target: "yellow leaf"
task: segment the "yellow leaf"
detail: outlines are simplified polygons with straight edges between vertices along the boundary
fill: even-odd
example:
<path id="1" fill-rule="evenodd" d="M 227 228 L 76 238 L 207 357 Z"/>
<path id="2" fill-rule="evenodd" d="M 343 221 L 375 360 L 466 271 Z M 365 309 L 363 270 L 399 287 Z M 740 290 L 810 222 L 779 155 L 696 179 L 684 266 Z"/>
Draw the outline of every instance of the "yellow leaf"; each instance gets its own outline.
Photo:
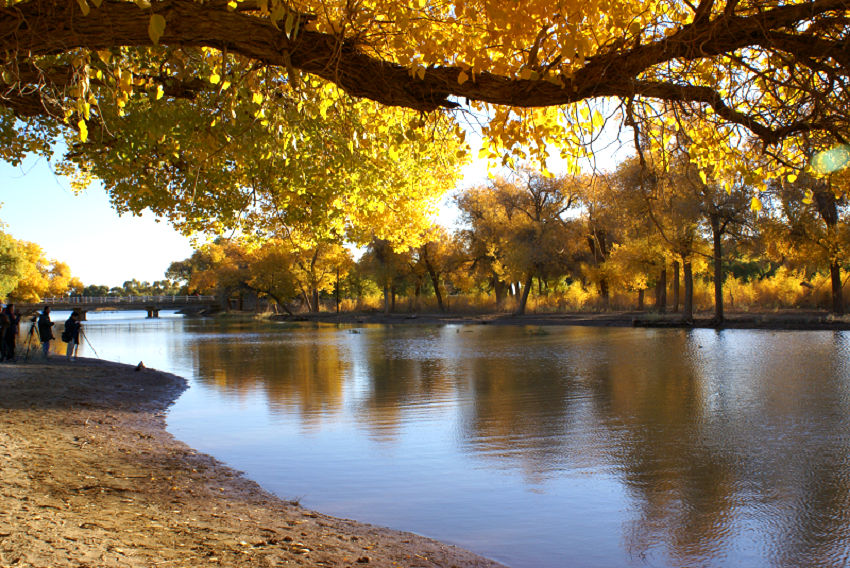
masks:
<path id="1" fill-rule="evenodd" d="M 704 171 L 701 170 L 699 173 L 700 178 L 703 184 L 708 184 L 707 177 Z"/>
<path id="2" fill-rule="evenodd" d="M 160 14 L 153 14 L 150 19 L 148 30 L 149 36 L 154 44 L 154 45 L 158 45 L 159 41 L 165 30 L 166 26 L 166 18 Z"/>
<path id="3" fill-rule="evenodd" d="M 221 80 L 221 76 L 217 73 L 212 73 L 214 74 L 211 74 L 209 79 L 210 83 L 214 84 L 218 84 Z"/>
<path id="4" fill-rule="evenodd" d="M 84 16 L 88 15 L 90 12 L 90 8 L 87 2 L 87 0 L 77 0 L 82 12 Z"/>
<path id="5" fill-rule="evenodd" d="M 465 71 L 461 71 L 458 75 L 458 84 L 462 85 L 463 84 L 467 81 L 468 81 L 469 77 L 467 73 Z"/>
<path id="6" fill-rule="evenodd" d="M 419 67 L 416 69 L 416 73 L 419 79 L 422 80 L 424 79 L 426 71 L 424 67 Z"/>
<path id="7" fill-rule="evenodd" d="M 79 134 L 80 142 L 87 142 L 88 132 L 87 126 L 85 120 L 81 119 L 78 123 Z"/>
<path id="8" fill-rule="evenodd" d="M 235 10 L 238 6 L 236 0 L 230 0 L 227 5 L 230 10 Z"/>
<path id="9" fill-rule="evenodd" d="M 790 174 L 787 177 L 787 181 L 790 183 L 794 183 L 797 179 L 799 177 L 795 174 Z"/>
<path id="10" fill-rule="evenodd" d="M 262 104 L 264 99 L 264 97 L 262 93 L 255 92 L 253 95 L 252 99 L 255 104 Z"/>
<path id="11" fill-rule="evenodd" d="M 761 211 L 763 206 L 759 198 L 755 196 L 754 196 L 751 201 L 750 205 L 750 209 L 755 212 Z"/>
<path id="12" fill-rule="evenodd" d="M 157 89 L 156 96 L 155 95 L 156 100 L 160 100 L 162 98 L 164 94 L 164 90 L 162 86 L 163 85 L 157 85 Z"/>

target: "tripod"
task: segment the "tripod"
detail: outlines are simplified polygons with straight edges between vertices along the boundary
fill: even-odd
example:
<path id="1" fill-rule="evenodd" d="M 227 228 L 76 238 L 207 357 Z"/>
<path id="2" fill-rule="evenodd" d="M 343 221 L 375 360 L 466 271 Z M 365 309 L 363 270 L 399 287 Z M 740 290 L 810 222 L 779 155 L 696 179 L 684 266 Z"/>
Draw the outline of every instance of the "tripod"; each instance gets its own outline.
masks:
<path id="1" fill-rule="evenodd" d="M 34 317 L 33 319 L 25 340 L 26 347 L 25 360 L 28 361 L 29 357 L 30 350 L 34 340 L 37 345 L 40 341 L 36 326 L 36 320 Z"/>
<path id="2" fill-rule="evenodd" d="M 84 329 L 81 325 L 80 330 L 80 334 L 83 338 L 86 343 L 92 351 L 97 358 L 100 359 L 100 358 L 96 351 L 89 340 L 87 334 L 86 335 Z"/>

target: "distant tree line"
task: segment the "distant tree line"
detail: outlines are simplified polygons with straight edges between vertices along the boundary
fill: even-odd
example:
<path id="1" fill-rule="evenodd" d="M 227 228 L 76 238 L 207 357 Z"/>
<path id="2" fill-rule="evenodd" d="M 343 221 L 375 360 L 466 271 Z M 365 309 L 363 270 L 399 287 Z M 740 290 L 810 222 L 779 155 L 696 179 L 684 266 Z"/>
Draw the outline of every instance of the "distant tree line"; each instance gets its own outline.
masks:
<path id="1" fill-rule="evenodd" d="M 170 295 L 177 295 L 183 293 L 184 287 L 179 284 L 167 279 L 156 281 L 152 283 L 145 281 L 140 281 L 133 279 L 124 282 L 121 287 L 110 287 L 103 285 L 88 285 L 83 288 L 80 295 L 87 297 L 107 297 L 111 296 L 116 297 L 139 296 Z"/>
<path id="2" fill-rule="evenodd" d="M 846 169 L 826 176 L 803 172 L 758 189 L 751 181 L 758 172 L 716 180 L 681 151 L 672 162 L 660 164 L 648 153 L 623 161 L 612 173 L 553 177 L 525 168 L 457 193 L 455 199 L 464 224 L 454 233 L 438 226 L 423 234 L 419 246 L 396 250 L 389 242 L 374 238 L 355 261 L 355 252 L 339 242 L 320 242 L 312 246 L 297 245 L 279 237 L 261 242 L 221 238 L 197 250 L 190 258 L 172 264 L 166 277 L 185 284 L 187 291 L 228 295 L 249 292 L 269 298 L 284 311 L 332 309 L 337 301 L 346 309 L 376 308 L 385 311 L 484 309 L 525 313 L 531 301 L 537 311 L 631 309 L 676 312 L 687 321 L 697 308 L 714 310 L 714 319 L 723 321 L 725 306 L 752 308 L 804 307 L 827 308 L 838 315 L 845 312 L 843 290 L 850 240 L 846 192 L 850 178 Z"/>

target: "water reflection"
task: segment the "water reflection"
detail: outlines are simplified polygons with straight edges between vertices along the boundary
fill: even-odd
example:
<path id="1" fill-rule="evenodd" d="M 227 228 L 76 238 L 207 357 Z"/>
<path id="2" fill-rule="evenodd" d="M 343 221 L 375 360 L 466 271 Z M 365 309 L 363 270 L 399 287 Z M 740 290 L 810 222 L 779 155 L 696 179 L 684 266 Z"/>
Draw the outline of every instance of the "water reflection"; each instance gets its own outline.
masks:
<path id="1" fill-rule="evenodd" d="M 227 461 L 287 497 L 307 495 L 306 504 L 334 513 L 412 530 L 466 546 L 516 566 L 561 566 L 567 558 L 581 566 L 845 566 L 850 553 L 849 336 L 831 332 L 780 333 L 572 328 L 546 330 L 497 327 L 420 326 L 340 328 L 333 326 L 290 328 L 266 324 L 174 320 L 162 323 L 109 322 L 88 329 L 111 358 L 127 358 L 126 345 L 156 351 L 155 365 L 191 375 L 195 386 L 180 401 L 168 421 L 179 437 Z"/>

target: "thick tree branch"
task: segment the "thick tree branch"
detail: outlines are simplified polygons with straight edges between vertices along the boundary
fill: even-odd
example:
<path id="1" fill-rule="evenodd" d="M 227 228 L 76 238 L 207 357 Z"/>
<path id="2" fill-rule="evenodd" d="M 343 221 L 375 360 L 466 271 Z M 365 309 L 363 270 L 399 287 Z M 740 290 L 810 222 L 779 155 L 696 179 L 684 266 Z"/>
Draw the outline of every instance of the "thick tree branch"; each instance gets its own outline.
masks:
<path id="1" fill-rule="evenodd" d="M 163 15 L 168 23 L 159 43 L 175 47 L 214 47 L 250 58 L 267 65 L 304 71 L 334 82 L 354 96 L 369 98 L 386 105 L 403 106 L 425 111 L 458 106 L 451 97 L 519 107 L 539 107 L 568 104 L 590 98 L 611 96 L 622 97 L 641 96 L 709 104 L 724 118 L 747 127 L 768 142 L 818 125 L 792 124 L 773 129 L 726 106 L 717 93 L 698 86 L 682 86 L 639 80 L 646 71 L 675 62 L 684 62 L 727 54 L 750 47 L 801 55 L 813 60 L 831 57 L 848 75 L 848 38 L 813 37 L 799 30 L 801 23 L 826 14 L 842 14 L 850 8 L 850 0 L 814 0 L 804 3 L 754 11 L 739 17 L 730 9 L 710 20 L 711 1 L 703 0 L 697 8 L 700 18 L 662 40 L 612 51 L 592 57 L 569 77 L 561 77 L 561 85 L 545 80 L 525 80 L 481 72 L 462 84 L 458 82 L 460 67 L 430 67 L 421 80 L 406 67 L 367 55 L 355 44 L 332 35 L 303 30 L 293 40 L 266 19 L 241 11 L 229 11 L 221 2 L 201 4 L 192 0 L 168 0 L 152 3 L 151 10 L 141 10 L 133 3 L 107 0 L 84 17 L 76 1 L 31 0 L 0 10 L 0 53 L 18 53 L 20 58 L 64 53 L 76 48 L 101 49 L 119 46 L 151 46 L 148 27 L 151 12 Z"/>

